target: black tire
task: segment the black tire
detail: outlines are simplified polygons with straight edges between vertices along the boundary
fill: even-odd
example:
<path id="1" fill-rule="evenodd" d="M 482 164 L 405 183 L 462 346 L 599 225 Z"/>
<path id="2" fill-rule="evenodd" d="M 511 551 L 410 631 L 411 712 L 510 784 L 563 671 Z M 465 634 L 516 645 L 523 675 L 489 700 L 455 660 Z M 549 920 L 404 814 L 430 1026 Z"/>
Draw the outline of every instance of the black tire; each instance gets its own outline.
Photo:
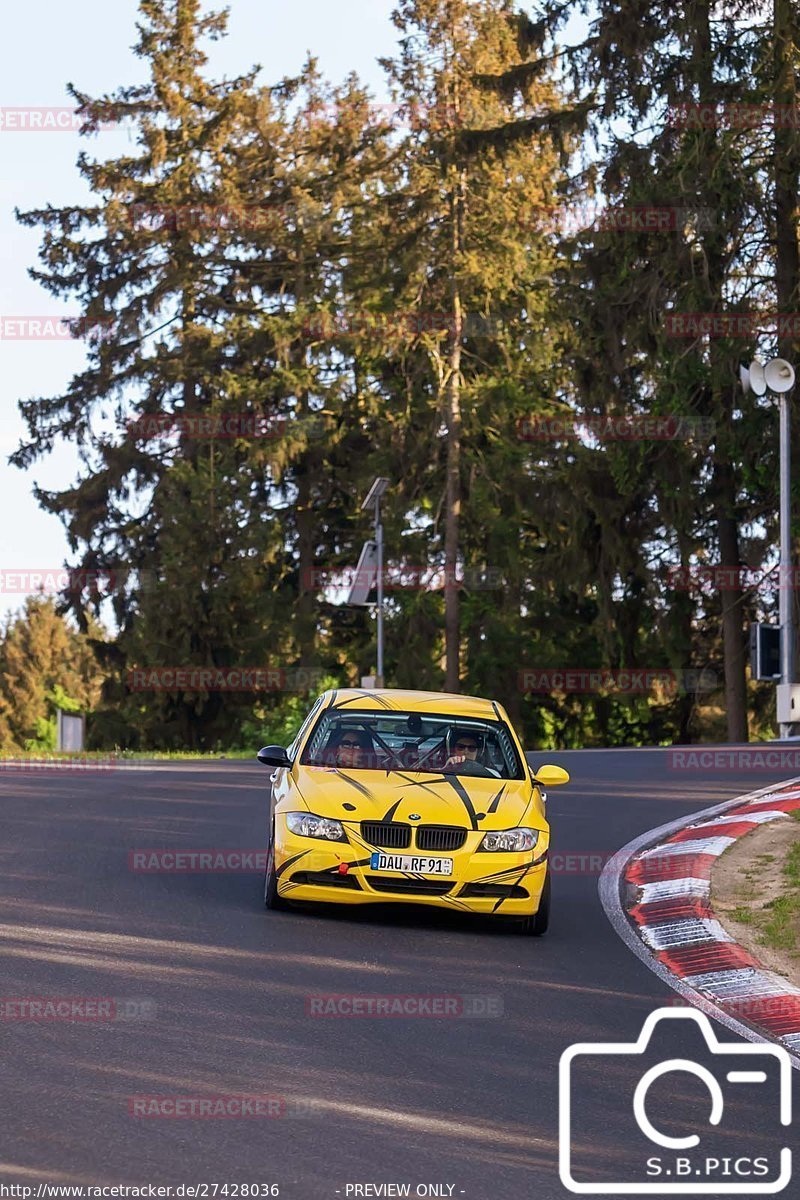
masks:
<path id="1" fill-rule="evenodd" d="M 519 930 L 524 936 L 540 937 L 547 933 L 549 926 L 551 902 L 551 878 L 548 870 L 537 913 L 521 920 Z"/>
<path id="2" fill-rule="evenodd" d="M 287 911 L 289 907 L 288 903 L 279 895 L 274 864 L 274 825 L 273 823 L 267 854 L 264 883 L 264 904 L 266 909 L 274 911 Z"/>

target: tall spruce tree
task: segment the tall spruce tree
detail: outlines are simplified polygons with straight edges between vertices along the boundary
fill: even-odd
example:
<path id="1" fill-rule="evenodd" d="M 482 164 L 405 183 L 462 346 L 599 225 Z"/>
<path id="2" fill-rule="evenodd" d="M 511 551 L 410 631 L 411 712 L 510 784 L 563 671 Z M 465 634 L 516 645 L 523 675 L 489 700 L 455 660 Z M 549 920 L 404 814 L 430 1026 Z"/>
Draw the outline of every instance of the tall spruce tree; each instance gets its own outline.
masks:
<path id="1" fill-rule="evenodd" d="M 224 34 L 224 14 L 201 15 L 199 0 L 142 0 L 137 53 L 149 67 L 150 81 L 95 100 L 72 88 L 89 133 L 103 120 L 126 120 L 134 126 L 137 151 L 105 162 L 80 154 L 79 167 L 97 200 L 89 206 L 32 211 L 19 216 L 24 224 L 45 226 L 41 268 L 31 273 L 52 294 L 77 300 L 86 326 L 103 332 L 89 343 L 87 366 L 63 396 L 22 402 L 30 438 L 15 455 L 17 465 L 28 466 L 60 437 L 78 445 L 84 469 L 76 485 L 60 493 L 38 493 L 44 507 L 64 519 L 72 548 L 81 551 L 80 565 L 100 568 L 122 564 L 147 574 L 151 589 L 119 589 L 114 598 L 123 660 L 142 655 L 146 662 L 224 663 L 239 651 L 235 593 L 256 593 L 252 580 L 231 585 L 231 573 L 253 576 L 252 560 L 239 556 L 243 489 L 237 478 L 235 445 L 196 437 L 190 426 L 158 437 L 159 421 L 179 415 L 190 418 L 228 410 L 232 380 L 245 393 L 248 385 L 231 370 L 232 347 L 224 329 L 228 304 L 225 291 L 236 275 L 240 224 L 219 214 L 243 209 L 233 162 L 254 103 L 252 75 L 216 84 L 205 79 L 202 40 Z M 153 718 L 192 746 L 199 698 L 171 694 L 152 701 Z M 250 522 L 251 543 L 263 553 L 268 525 Z M 252 604 L 238 604 L 238 621 L 252 620 Z M 219 697 L 208 697 L 208 704 L 219 709 Z"/>
<path id="2" fill-rule="evenodd" d="M 559 104 L 552 78 L 532 77 L 510 96 L 484 89 L 482 78 L 521 66 L 529 56 L 515 7 L 504 0 L 402 0 L 393 17 L 400 34 L 400 56 L 384 63 L 407 130 L 386 179 L 376 223 L 385 232 L 368 287 L 369 302 L 388 330 L 376 356 L 390 414 L 402 414 L 395 447 L 402 511 L 413 514 L 412 529 L 424 530 L 428 561 L 441 568 L 444 585 L 444 686 L 458 692 L 465 674 L 476 682 L 486 675 L 478 648 L 484 635 L 472 637 L 472 668 L 466 656 L 461 613 L 465 579 L 491 579 L 489 568 L 505 577 L 506 587 L 487 604 L 478 594 L 470 597 L 467 616 L 476 627 L 499 609 L 512 627 L 520 608 L 519 527 L 525 521 L 523 456 L 516 438 L 516 418 L 541 402 L 547 386 L 557 334 L 549 326 L 547 302 L 554 262 L 550 248 L 525 221 L 532 205 L 549 203 L 559 179 L 559 160 L 549 132 L 526 127 L 524 136 L 499 147 L 478 143 L 475 135 L 499 130 Z M 508 665 L 516 659 L 504 648 L 505 667 L 490 673 L 505 695 L 515 696 Z M 364 294 L 364 281 L 351 272 L 345 282 L 350 295 Z"/>
<path id="3" fill-rule="evenodd" d="M 60 436 L 80 445 L 85 470 L 78 484 L 64 492 L 38 495 L 47 510 L 61 515 L 83 566 L 134 565 L 151 586 L 121 589 L 114 598 L 120 632 L 115 655 L 118 665 L 264 665 L 293 657 L 286 612 L 296 613 L 296 657 L 307 658 L 315 642 L 315 613 L 306 611 L 312 594 L 300 585 L 314 552 L 311 496 L 302 494 L 315 473 L 319 426 L 309 419 L 321 401 L 302 347 L 307 313 L 320 303 L 318 289 L 335 246 L 320 249 L 321 224 L 337 212 L 337 178 L 360 131 L 328 143 L 325 162 L 315 157 L 320 143 L 291 111 L 304 88 L 313 106 L 318 88 L 314 66 L 273 89 L 256 89 L 254 73 L 215 85 L 206 79 L 202 40 L 224 34 L 225 15 L 202 15 L 196 0 L 143 0 L 138 53 L 150 66 L 150 83 L 95 100 L 75 91 L 90 132 L 101 120 L 125 118 L 135 124 L 139 153 L 103 163 L 81 156 L 80 168 L 98 199 L 94 206 L 22 213 L 23 223 L 46 226 L 42 269 L 32 273 L 52 294 L 79 299 L 87 326 L 112 332 L 90 342 L 88 366 L 62 397 L 22 403 L 30 434 L 14 460 L 27 467 Z M 171 692 L 129 699 L 131 720 L 168 744 L 213 745 L 253 702 L 211 694 Z M 204 436 L 195 422 L 224 415 L 242 419 L 238 437 Z M 266 418 L 263 434 L 249 432 L 244 418 Z M 292 515 L 297 521 L 299 560 L 293 560 Z M 107 696 L 125 708 L 118 680 Z M 324 182 L 312 196 L 306 182 L 316 177 Z M 115 427 L 101 421 L 113 407 Z"/>
<path id="4" fill-rule="evenodd" d="M 668 11 L 644 4 L 635 23 L 622 5 L 601 2 L 583 60 L 586 81 L 598 97 L 595 129 L 603 153 L 597 169 L 601 197 L 610 209 L 661 211 L 676 218 L 671 228 L 639 235 L 609 229 L 585 241 L 578 251 L 579 271 L 590 285 L 578 310 L 601 334 L 583 357 L 582 377 L 593 381 L 589 395 L 621 396 L 631 406 L 703 419 L 714 429 L 705 442 L 625 453 L 629 472 L 655 474 L 657 505 L 641 554 L 664 567 L 712 560 L 731 570 L 719 592 L 728 735 L 731 740 L 747 739 L 746 657 L 743 630 L 746 602 L 734 574 L 744 562 L 754 517 L 746 487 L 750 463 L 766 456 L 764 409 L 753 397 L 745 401 L 738 389 L 738 363 L 749 345 L 725 336 L 675 336 L 680 321 L 692 314 L 731 314 L 759 307 L 766 295 L 758 281 L 764 248 L 765 179 L 753 167 L 754 134 L 725 120 L 725 109 L 748 100 L 741 83 L 754 66 L 759 34 L 748 25 L 752 13 L 746 2 L 729 9 L 719 21 L 711 3 L 677 5 Z M 692 654 L 691 616 L 686 596 L 655 595 L 650 581 L 650 606 L 666 602 L 674 611 L 668 639 L 678 654 Z M 693 616 L 702 612 L 695 597 Z"/>

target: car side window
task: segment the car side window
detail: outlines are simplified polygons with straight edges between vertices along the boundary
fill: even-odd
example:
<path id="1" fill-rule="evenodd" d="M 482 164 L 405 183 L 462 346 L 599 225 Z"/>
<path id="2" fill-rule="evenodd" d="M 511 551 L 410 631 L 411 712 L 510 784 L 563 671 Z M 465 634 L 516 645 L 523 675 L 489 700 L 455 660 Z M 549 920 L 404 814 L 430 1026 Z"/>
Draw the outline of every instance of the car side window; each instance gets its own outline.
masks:
<path id="1" fill-rule="evenodd" d="M 287 749 L 288 757 L 293 761 L 296 756 L 299 746 L 305 733 L 319 709 L 322 703 L 321 695 L 315 702 L 292 743 Z"/>
<path id="2" fill-rule="evenodd" d="M 497 731 L 497 735 L 502 759 L 504 760 L 503 769 L 504 776 L 513 779 L 525 779 L 525 767 L 519 760 L 512 741 L 505 727 L 501 725 Z"/>
<path id="3" fill-rule="evenodd" d="M 306 747 L 303 760 L 306 764 L 317 765 L 322 765 L 322 750 L 323 746 L 329 739 L 331 730 L 324 717 L 313 732 Z"/>

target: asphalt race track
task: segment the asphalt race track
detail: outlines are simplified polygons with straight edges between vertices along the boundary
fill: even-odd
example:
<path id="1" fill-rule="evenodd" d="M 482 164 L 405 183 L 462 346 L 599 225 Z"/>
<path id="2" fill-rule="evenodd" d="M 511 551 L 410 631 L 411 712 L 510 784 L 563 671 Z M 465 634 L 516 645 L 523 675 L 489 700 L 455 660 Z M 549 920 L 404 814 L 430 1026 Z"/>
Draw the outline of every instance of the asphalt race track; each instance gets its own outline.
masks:
<path id="1" fill-rule="evenodd" d="M 786 771 L 675 771 L 668 768 L 668 750 L 532 754 L 531 762 L 562 762 L 574 775 L 571 787 L 549 792 L 549 815 L 554 828 L 554 920 L 549 936 L 536 941 L 497 925 L 407 909 L 265 913 L 261 879 L 253 872 L 140 874 L 129 869 L 129 852 L 142 848 L 264 848 L 269 772 L 255 764 L 133 766 L 95 774 L 60 771 L 0 775 L 0 945 L 3 997 L 137 997 L 151 1004 L 150 1019 L 85 1022 L 1 1020 L 0 1183 L 144 1184 L 273 1183 L 284 1197 L 312 1200 L 359 1194 L 347 1185 L 400 1183 L 445 1185 L 438 1194 L 484 1200 L 565 1197 L 558 1173 L 558 1063 L 563 1050 L 576 1041 L 632 1042 L 649 1013 L 676 998 L 621 942 L 601 909 L 597 888 L 599 868 L 614 851 L 644 831 L 786 777 Z M 608 1182 L 623 1179 L 634 1136 L 629 1074 L 600 1068 L 583 1077 L 574 1097 L 582 1163 Z M 318 1018 L 307 1014 L 308 996 L 351 994 L 487 996 L 503 1016 Z M 284 1116 L 273 1119 L 175 1119 L 130 1115 L 131 1096 L 227 1096 L 244 1094 L 285 1098 Z M 773 1154 L 797 1135 L 780 1129 L 771 1107 L 743 1095 L 733 1099 L 724 1119 L 737 1153 Z M 663 1102 L 699 1129 L 708 1118 L 708 1093 L 690 1081 Z"/>

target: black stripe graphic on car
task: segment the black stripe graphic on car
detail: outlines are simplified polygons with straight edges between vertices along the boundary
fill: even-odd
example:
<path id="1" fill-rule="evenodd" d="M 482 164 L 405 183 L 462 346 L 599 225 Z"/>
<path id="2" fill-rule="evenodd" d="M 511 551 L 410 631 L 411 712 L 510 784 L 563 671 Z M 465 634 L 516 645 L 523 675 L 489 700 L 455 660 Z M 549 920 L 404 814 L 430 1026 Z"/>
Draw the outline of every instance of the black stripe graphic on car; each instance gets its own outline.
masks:
<path id="1" fill-rule="evenodd" d="M 275 870 L 276 878 L 281 876 L 285 871 L 300 859 L 311 851 L 307 850 L 299 853 L 286 860 L 282 865 Z"/>
<path id="2" fill-rule="evenodd" d="M 514 867 L 493 873 L 465 883 L 460 888 L 458 893 L 459 897 L 470 888 L 476 885 L 489 884 L 508 885 L 508 891 L 506 895 L 499 898 L 498 904 L 492 909 L 493 913 L 507 899 L 512 898 L 514 890 L 526 876 L 535 864 L 529 864 L 522 868 Z M 512 878 L 509 884 L 509 877 L 516 874 L 517 878 Z"/>
<path id="3" fill-rule="evenodd" d="M 367 699 L 371 699 L 379 706 L 387 710 L 391 710 L 393 706 L 385 698 L 371 691 L 365 691 L 357 690 L 355 694 L 340 704 L 334 706 L 339 710 L 345 710 L 352 704 Z"/>
<path id="4" fill-rule="evenodd" d="M 357 848 L 368 851 L 371 855 L 375 848 L 365 841 L 361 834 L 357 823 L 345 823 L 346 832 L 351 843 Z"/>
<path id="5" fill-rule="evenodd" d="M 520 884 L 522 880 L 528 872 L 529 868 L 525 866 L 522 870 L 517 879 L 513 881 L 509 886 L 508 894 L 504 897 L 499 898 L 492 910 L 494 914 L 506 900 L 512 897 L 514 889 Z"/>
<path id="6" fill-rule="evenodd" d="M 387 812 L 381 819 L 381 823 L 391 822 L 393 817 L 399 806 L 402 800 L 402 797 L 391 806 Z"/>
<path id="7" fill-rule="evenodd" d="M 414 780 L 400 771 L 395 771 L 394 773 L 411 787 L 419 787 L 426 791 L 430 792 L 438 797 L 439 794 L 435 787 L 423 781 Z"/>
<path id="8" fill-rule="evenodd" d="M 505 784 L 503 784 L 498 794 L 494 797 L 488 810 L 488 813 L 492 814 L 496 812 L 499 803 L 506 789 Z"/>
<path id="9" fill-rule="evenodd" d="M 466 809 L 470 819 L 473 830 L 478 829 L 478 825 L 476 811 L 467 793 L 459 781 L 451 776 L 447 775 L 444 778 L 456 792 Z"/>
<path id="10" fill-rule="evenodd" d="M 374 798 L 369 790 L 366 786 L 343 773 L 340 769 L 336 768 L 334 772 L 338 777 L 352 786 L 363 795 L 370 799 Z"/>
<path id="11" fill-rule="evenodd" d="M 470 883 L 496 883 L 504 882 L 509 876 L 514 874 L 519 868 L 515 866 L 502 869 L 482 876 L 478 879 L 470 881 Z M 540 865 L 548 857 L 548 851 L 545 851 L 540 857 L 524 867 L 525 874 L 533 868 Z"/>
<path id="12" fill-rule="evenodd" d="M 464 886 L 469 886 L 473 883 L 502 883 L 507 881 L 508 877 L 514 874 L 521 868 L 515 866 L 492 872 L 477 879 L 468 881 Z"/>

